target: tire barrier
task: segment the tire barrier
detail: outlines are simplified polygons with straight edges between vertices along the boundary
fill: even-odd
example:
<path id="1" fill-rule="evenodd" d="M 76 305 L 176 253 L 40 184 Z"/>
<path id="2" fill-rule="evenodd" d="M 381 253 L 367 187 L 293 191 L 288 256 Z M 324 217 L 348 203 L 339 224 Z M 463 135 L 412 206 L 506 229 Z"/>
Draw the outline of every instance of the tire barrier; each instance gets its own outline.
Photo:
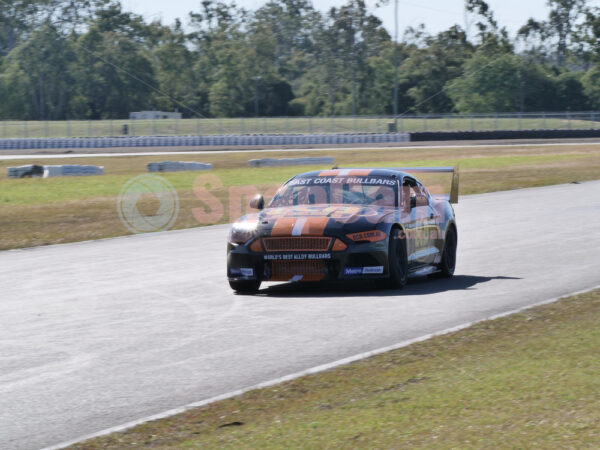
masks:
<path id="1" fill-rule="evenodd" d="M 361 144 L 392 144 L 412 142 L 435 141 L 479 140 L 536 139 L 589 138 L 600 138 L 600 130 L 523 130 L 521 131 L 486 131 L 440 132 L 392 133 L 372 134 L 326 134 L 304 135 L 250 135 L 178 136 L 158 136 L 86 138 L 41 138 L 19 139 L 0 139 L 0 150 L 70 149 L 103 148 L 200 147 L 287 146 Z"/>
<path id="2" fill-rule="evenodd" d="M 334 157 L 307 157 L 305 158 L 288 158 L 276 159 L 272 158 L 256 159 L 250 160 L 248 164 L 251 167 L 277 167 L 288 166 L 311 165 L 315 165 L 326 164 L 331 165 L 335 163 Z"/>
<path id="3" fill-rule="evenodd" d="M 478 140 L 500 140 L 523 139 L 558 139 L 581 138 L 596 138 L 600 137 L 600 130 L 522 130 L 520 131 L 516 130 L 514 131 L 487 131 L 445 132 L 422 132 L 410 133 L 410 142 L 416 142 Z"/>
<path id="4" fill-rule="evenodd" d="M 208 164 L 196 162 L 167 161 L 165 162 L 153 162 L 147 164 L 147 172 L 169 172 L 192 171 L 210 170 L 214 167 L 212 164 Z"/>
<path id="5" fill-rule="evenodd" d="M 384 134 L 327 134 L 305 135 L 245 135 L 185 136 L 151 136 L 129 137 L 77 138 L 41 138 L 19 139 L 0 139 L 0 150 L 67 149 L 104 148 L 162 147 L 236 146 L 269 146 L 302 145 L 346 144 L 393 143 L 409 142 L 411 136 L 407 133 L 386 133 Z"/>

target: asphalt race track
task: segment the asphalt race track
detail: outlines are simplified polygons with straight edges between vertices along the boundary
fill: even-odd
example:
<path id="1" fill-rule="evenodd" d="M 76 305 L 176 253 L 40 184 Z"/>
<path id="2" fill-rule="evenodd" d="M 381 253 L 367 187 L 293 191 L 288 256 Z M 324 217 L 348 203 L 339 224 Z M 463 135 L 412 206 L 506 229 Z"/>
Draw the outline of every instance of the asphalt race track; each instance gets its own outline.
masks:
<path id="1" fill-rule="evenodd" d="M 401 291 L 376 290 L 373 285 L 322 286 L 272 285 L 254 297 L 234 296 L 225 281 L 225 241 L 228 227 L 214 227 L 0 253 L 0 449 L 32 449 L 53 445 L 160 412 L 282 376 L 600 284 L 600 181 L 464 197 L 457 207 L 459 226 L 459 265 L 454 280 L 417 280 Z"/>

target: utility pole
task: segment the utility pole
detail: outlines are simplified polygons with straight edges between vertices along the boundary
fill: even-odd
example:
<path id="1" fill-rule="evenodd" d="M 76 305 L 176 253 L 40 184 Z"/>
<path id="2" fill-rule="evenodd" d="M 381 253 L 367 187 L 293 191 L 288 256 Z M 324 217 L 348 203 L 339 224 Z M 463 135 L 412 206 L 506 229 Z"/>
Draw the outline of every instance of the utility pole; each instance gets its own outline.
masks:
<path id="1" fill-rule="evenodd" d="M 394 128 L 396 132 L 398 128 L 397 126 L 398 118 L 398 64 L 399 66 L 398 57 L 398 0 L 395 0 L 395 8 L 394 12 L 395 26 L 394 49 L 394 113 Z"/>
<path id="2" fill-rule="evenodd" d="M 259 117 L 259 99 L 258 82 L 263 78 L 260 76 L 253 76 L 252 79 L 254 80 L 255 84 L 255 117 Z"/>

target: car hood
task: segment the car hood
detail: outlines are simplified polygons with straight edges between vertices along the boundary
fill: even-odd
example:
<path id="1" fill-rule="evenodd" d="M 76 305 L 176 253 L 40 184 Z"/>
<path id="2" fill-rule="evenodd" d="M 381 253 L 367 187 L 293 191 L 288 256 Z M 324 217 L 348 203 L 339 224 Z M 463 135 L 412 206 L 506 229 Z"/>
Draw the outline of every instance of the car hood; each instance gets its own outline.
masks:
<path id="1" fill-rule="evenodd" d="M 335 235 L 339 232 L 348 232 L 363 231 L 373 229 L 387 217 L 395 212 L 395 208 L 371 206 L 349 205 L 303 205 L 290 207 L 268 208 L 258 213 L 245 216 L 238 223 L 256 222 L 259 236 L 312 236 Z"/>

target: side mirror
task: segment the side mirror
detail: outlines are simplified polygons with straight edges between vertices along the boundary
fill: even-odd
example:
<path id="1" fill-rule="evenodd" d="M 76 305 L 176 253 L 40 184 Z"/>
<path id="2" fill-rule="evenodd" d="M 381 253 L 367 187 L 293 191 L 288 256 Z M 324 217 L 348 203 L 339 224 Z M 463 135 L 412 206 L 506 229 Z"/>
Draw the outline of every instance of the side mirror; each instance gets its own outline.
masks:
<path id="1" fill-rule="evenodd" d="M 265 206 L 265 201 L 263 196 L 262 195 L 258 195 L 256 196 L 250 200 L 249 205 L 251 208 L 259 210 L 263 210 Z"/>

